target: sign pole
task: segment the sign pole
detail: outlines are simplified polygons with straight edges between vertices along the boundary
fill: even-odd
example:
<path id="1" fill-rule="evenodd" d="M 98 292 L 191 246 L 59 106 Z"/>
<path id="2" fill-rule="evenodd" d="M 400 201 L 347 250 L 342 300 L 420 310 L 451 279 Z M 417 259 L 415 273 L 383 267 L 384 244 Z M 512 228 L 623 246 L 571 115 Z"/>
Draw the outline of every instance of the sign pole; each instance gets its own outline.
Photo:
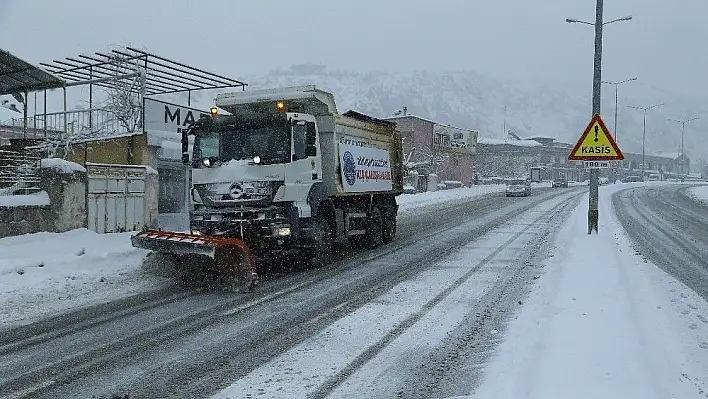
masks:
<path id="1" fill-rule="evenodd" d="M 596 0 L 595 42 L 594 68 L 593 85 L 593 97 L 592 102 L 593 106 L 592 115 L 600 115 L 601 105 L 601 82 L 602 48 L 603 18 L 603 0 Z M 598 196 L 599 174 L 599 169 L 595 168 L 590 168 L 590 175 L 589 200 L 588 223 L 588 234 L 592 234 L 593 231 L 598 232 L 599 222 Z"/>

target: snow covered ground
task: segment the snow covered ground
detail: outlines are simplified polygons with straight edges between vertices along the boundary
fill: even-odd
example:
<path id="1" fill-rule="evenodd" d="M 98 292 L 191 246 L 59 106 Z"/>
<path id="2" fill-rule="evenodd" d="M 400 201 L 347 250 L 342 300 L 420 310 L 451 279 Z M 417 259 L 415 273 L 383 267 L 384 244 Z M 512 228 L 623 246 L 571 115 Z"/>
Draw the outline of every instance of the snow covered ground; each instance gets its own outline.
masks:
<path id="1" fill-rule="evenodd" d="M 486 368 L 485 379 L 473 397 L 478 399 L 495 398 L 708 398 L 708 303 L 687 287 L 642 258 L 633 248 L 611 209 L 610 195 L 627 185 L 616 185 L 600 190 L 600 235 L 587 235 L 587 196 L 574 212 L 559 234 L 555 253 L 545 264 L 545 271 L 515 320 L 511 321 L 506 337 L 495 357 Z"/>
<path id="2" fill-rule="evenodd" d="M 708 185 L 705 186 L 693 187 L 686 190 L 686 194 L 693 199 L 699 202 L 703 203 L 708 204 Z"/>
<path id="3" fill-rule="evenodd" d="M 492 193 L 503 192 L 506 186 L 499 184 L 494 185 L 483 185 L 445 190 L 412 194 L 403 194 L 397 197 L 397 202 L 399 206 L 399 214 L 405 214 L 410 213 L 415 210 L 433 205 L 439 205 L 445 203 L 451 203 L 460 200 L 466 200 Z"/>
<path id="4" fill-rule="evenodd" d="M 155 275 L 141 266 L 147 251 L 131 247 L 130 233 L 100 234 L 82 228 L 63 233 L 36 233 L 0 239 L 0 328 L 29 323 L 49 315 L 111 300 L 164 286 L 169 280 Z"/>

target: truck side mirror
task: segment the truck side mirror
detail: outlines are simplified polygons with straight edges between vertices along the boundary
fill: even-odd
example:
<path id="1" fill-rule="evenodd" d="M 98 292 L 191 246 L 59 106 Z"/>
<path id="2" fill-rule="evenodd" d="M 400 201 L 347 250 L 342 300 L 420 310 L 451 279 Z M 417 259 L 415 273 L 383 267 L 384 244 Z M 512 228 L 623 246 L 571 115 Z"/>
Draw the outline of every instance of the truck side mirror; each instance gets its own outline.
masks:
<path id="1" fill-rule="evenodd" d="M 182 163 L 186 165 L 188 165 L 190 161 L 190 158 L 188 153 L 183 153 L 182 156 Z"/>

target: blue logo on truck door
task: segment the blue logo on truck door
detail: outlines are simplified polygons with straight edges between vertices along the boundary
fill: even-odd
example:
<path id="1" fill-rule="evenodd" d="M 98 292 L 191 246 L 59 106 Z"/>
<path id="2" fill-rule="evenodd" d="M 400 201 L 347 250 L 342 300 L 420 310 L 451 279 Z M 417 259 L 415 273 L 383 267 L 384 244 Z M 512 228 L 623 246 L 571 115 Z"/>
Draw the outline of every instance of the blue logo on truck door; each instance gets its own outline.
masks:
<path id="1" fill-rule="evenodd" d="M 356 163 L 352 154 L 347 150 L 343 155 L 343 159 L 342 172 L 344 175 L 346 182 L 351 186 L 355 185 L 356 177 Z"/>

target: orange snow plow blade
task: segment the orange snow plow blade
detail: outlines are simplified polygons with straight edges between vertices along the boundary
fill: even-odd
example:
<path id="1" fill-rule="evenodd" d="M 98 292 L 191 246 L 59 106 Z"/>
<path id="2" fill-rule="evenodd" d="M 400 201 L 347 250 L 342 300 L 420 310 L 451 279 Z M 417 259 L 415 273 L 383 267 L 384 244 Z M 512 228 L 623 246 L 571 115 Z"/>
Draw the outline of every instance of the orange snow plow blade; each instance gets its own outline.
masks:
<path id="1" fill-rule="evenodd" d="M 169 232 L 157 230 L 146 230 L 131 236 L 131 242 L 134 247 L 141 248 L 157 252 L 178 255 L 199 255 L 206 256 L 214 260 L 214 265 L 219 273 L 232 281 L 237 280 L 246 284 L 246 290 L 251 291 L 258 281 L 255 257 L 242 239 L 218 236 L 206 236 L 184 233 Z"/>

